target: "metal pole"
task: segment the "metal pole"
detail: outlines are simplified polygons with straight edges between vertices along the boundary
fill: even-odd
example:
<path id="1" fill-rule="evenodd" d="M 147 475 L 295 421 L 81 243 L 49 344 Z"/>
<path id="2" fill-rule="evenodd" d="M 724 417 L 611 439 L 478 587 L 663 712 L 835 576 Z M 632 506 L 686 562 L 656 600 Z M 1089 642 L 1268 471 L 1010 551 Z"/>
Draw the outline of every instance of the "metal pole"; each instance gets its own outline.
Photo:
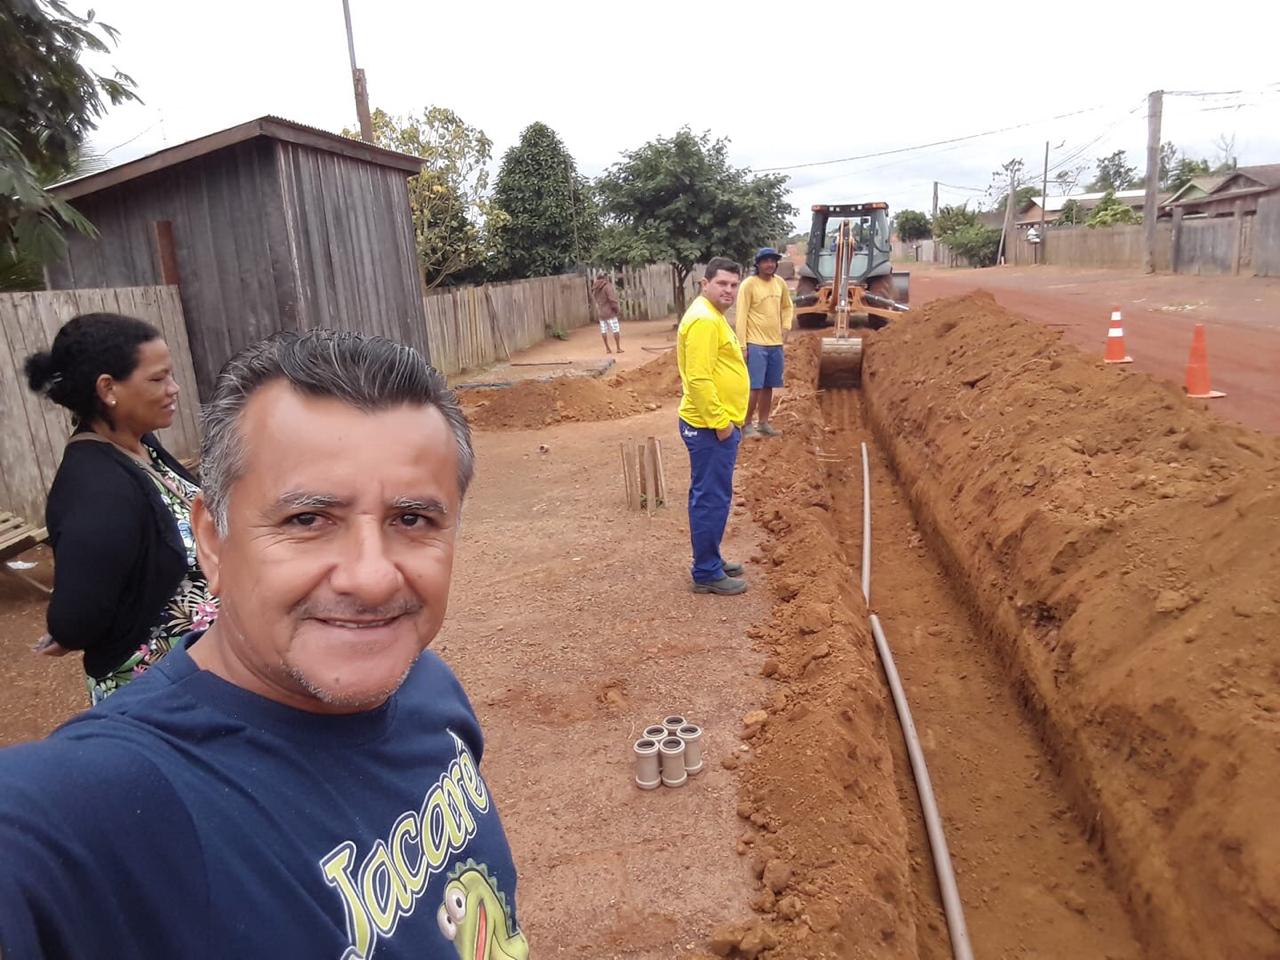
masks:
<path id="1" fill-rule="evenodd" d="M 1163 91 L 1158 90 L 1150 93 L 1148 100 L 1148 131 L 1146 187 L 1143 213 L 1144 221 L 1144 271 L 1148 274 L 1155 273 L 1155 255 L 1156 231 L 1158 216 L 1159 162 Z"/>
<path id="2" fill-rule="evenodd" d="M 349 5 L 349 0 L 342 0 L 348 46 L 349 58 L 357 113 L 362 139 L 371 144 L 374 140 L 364 71 L 357 67 Z"/>

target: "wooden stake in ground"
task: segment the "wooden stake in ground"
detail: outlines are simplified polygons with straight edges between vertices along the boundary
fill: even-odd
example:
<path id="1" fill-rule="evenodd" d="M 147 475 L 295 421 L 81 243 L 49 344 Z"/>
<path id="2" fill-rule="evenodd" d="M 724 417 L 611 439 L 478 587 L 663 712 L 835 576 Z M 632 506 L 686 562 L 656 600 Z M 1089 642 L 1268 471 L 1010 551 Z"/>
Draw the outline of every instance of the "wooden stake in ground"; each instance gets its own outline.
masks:
<path id="1" fill-rule="evenodd" d="M 640 501 L 637 509 L 645 509 L 651 499 L 650 494 L 650 484 L 646 465 L 645 444 L 629 441 L 635 451 L 637 471 L 639 478 L 639 485 Z"/>
<path id="2" fill-rule="evenodd" d="M 646 488 L 645 506 L 647 514 L 652 517 L 657 509 L 658 500 L 651 438 L 644 443 L 638 446 L 638 453 L 642 468 Z"/>
<path id="3" fill-rule="evenodd" d="M 665 506 L 666 496 L 665 477 L 661 451 L 661 441 L 655 437 L 651 436 L 646 439 L 646 445 L 649 455 L 652 479 L 651 488 L 654 492 L 655 507 Z"/>
<path id="4" fill-rule="evenodd" d="M 634 459 L 634 443 L 628 440 L 620 443 L 621 461 L 627 507 L 630 510 L 637 510 L 641 509 L 639 479 Z"/>

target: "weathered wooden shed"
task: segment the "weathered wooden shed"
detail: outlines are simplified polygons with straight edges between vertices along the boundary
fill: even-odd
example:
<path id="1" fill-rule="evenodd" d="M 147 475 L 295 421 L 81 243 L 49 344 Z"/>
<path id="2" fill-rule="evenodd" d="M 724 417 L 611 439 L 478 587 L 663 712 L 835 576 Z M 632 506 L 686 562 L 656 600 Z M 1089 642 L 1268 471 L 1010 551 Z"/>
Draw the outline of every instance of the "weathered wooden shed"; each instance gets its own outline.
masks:
<path id="1" fill-rule="evenodd" d="M 420 159 L 274 117 L 263 117 L 55 187 L 53 191 L 87 216 L 100 233 L 94 240 L 69 232 L 67 258 L 46 270 L 50 289 L 179 284 L 199 391 L 207 399 L 220 366 L 239 349 L 274 332 L 322 327 L 379 334 L 409 344 L 428 356 L 421 282 L 405 179 L 420 171 Z"/>

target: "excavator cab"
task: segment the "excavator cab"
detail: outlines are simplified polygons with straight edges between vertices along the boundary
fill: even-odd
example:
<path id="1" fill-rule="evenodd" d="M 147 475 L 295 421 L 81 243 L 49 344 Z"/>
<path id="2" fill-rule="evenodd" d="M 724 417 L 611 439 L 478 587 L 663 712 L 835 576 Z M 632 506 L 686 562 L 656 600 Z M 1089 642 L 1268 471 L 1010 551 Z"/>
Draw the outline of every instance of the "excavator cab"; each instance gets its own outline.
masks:
<path id="1" fill-rule="evenodd" d="M 866 317 L 866 325 L 881 327 L 896 313 L 906 310 L 909 297 L 909 274 L 892 269 L 888 205 L 882 202 L 849 204 L 823 204 L 814 206 L 805 265 L 799 271 L 795 300 L 798 323 L 802 326 L 826 326 L 832 324 L 841 295 L 835 287 L 837 273 L 851 288 L 852 302 L 846 304 L 853 314 Z M 843 265 L 837 263 L 838 237 L 845 228 L 853 251 Z"/>
<path id="2" fill-rule="evenodd" d="M 821 242 L 812 246 L 807 258 L 807 265 L 822 279 L 829 282 L 835 277 L 835 250 L 840 222 L 849 222 L 855 248 L 849 278 L 852 282 L 863 283 L 869 277 L 891 273 L 890 256 L 890 241 L 887 208 L 885 204 L 859 204 L 815 207 L 810 235 L 811 245 L 815 238 L 821 238 Z"/>

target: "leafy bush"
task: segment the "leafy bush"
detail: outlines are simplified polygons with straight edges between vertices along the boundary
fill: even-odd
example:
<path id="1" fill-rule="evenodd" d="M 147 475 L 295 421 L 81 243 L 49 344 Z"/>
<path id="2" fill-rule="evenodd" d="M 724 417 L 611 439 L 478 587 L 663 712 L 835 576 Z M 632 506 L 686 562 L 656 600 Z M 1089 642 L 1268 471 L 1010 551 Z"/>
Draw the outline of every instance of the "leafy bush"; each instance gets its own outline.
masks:
<path id="1" fill-rule="evenodd" d="M 974 223 L 956 230 L 945 239 L 954 253 L 966 259 L 974 267 L 994 266 L 998 255 L 1001 231 Z"/>

